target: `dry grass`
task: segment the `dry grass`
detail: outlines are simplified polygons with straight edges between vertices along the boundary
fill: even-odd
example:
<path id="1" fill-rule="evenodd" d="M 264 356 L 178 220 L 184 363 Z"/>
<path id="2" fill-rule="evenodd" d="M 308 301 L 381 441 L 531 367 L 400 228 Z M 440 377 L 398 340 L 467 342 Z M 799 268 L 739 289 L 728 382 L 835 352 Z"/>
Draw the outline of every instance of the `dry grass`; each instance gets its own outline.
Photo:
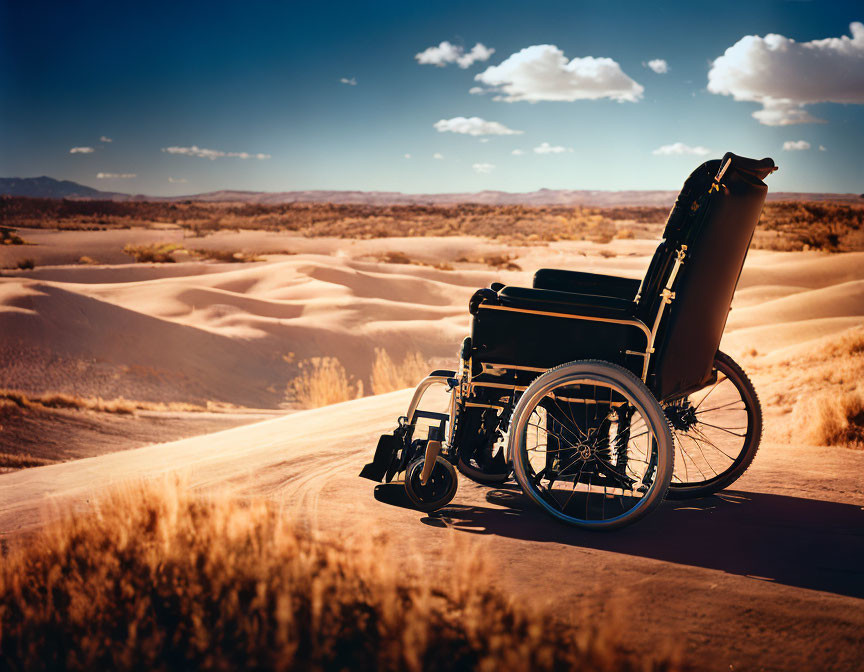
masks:
<path id="1" fill-rule="evenodd" d="M 157 243 L 136 245 L 130 243 L 123 247 L 123 253 L 132 257 L 137 263 L 171 263 L 175 262 L 173 254 L 179 250 L 184 249 L 181 245 L 173 243 Z"/>
<path id="2" fill-rule="evenodd" d="M 120 490 L 102 499 L 92 514 L 70 517 L 25 543 L 9 550 L 0 571 L 0 659 L 9 670 L 405 670 L 409 672 L 463 670 L 677 670 L 670 657 L 652 661 L 654 651 L 633 656 L 617 645 L 614 627 L 604 624 L 579 632 L 560 620 L 561 614 L 528 608 L 495 586 L 495 575 L 476 551 L 451 544 L 447 573 L 433 572 L 405 554 L 397 554 L 381 535 L 329 536 L 309 534 L 266 502 L 194 497 L 172 483 Z"/>
<path id="3" fill-rule="evenodd" d="M 374 362 L 371 377 L 371 388 L 372 394 L 380 394 L 416 386 L 428 373 L 431 367 L 423 356 L 418 352 L 408 352 L 400 362 L 395 362 L 384 348 L 376 348 Z"/>
<path id="4" fill-rule="evenodd" d="M 0 245 L 27 245 L 32 244 L 22 238 L 14 233 L 10 233 L 11 230 L 4 230 L 0 227 Z"/>
<path id="5" fill-rule="evenodd" d="M 767 424 L 766 435 L 772 440 L 803 440 L 814 445 L 843 445 L 853 448 L 864 448 L 864 325 L 822 339 L 809 346 L 796 347 L 789 356 L 758 359 L 758 353 L 753 349 L 743 355 L 748 359 L 747 367 L 766 405 L 786 416 L 783 420 Z"/>
<path id="6" fill-rule="evenodd" d="M 864 448 L 864 327 L 851 329 L 823 343 L 820 349 L 811 354 L 811 361 L 803 365 L 814 393 L 802 395 L 795 409 L 796 424 L 808 442 L 820 445 L 841 445 L 853 448 Z"/>
<path id="7" fill-rule="evenodd" d="M 202 259 L 211 260 L 223 263 L 249 263 L 263 260 L 253 255 L 238 251 L 210 249 L 204 249 L 198 248 L 189 250 L 190 253 Z"/>
<path id="8" fill-rule="evenodd" d="M 56 460 L 47 459 L 34 456 L 27 454 L 13 454 L 0 452 L 0 470 L 16 470 L 26 468 L 45 466 L 56 463 Z"/>
<path id="9" fill-rule="evenodd" d="M 99 265 L 100 262 L 90 257 L 85 255 L 86 256 L 81 256 L 78 260 L 78 264 L 85 265 Z"/>
<path id="10" fill-rule="evenodd" d="M 803 403 L 798 411 L 799 423 L 802 427 L 805 440 L 811 444 L 833 446 L 846 446 L 852 448 L 864 448 L 864 388 L 851 391 L 840 391 L 836 393 L 823 392 Z"/>
<path id="11" fill-rule="evenodd" d="M 463 256 L 456 259 L 456 262 L 463 263 L 470 263 L 483 264 L 501 270 L 521 271 L 522 269 L 519 265 L 514 262 L 516 255 L 496 253 L 472 257 Z"/>
<path id="12" fill-rule="evenodd" d="M 190 201 L 179 203 L 151 202 L 78 201 L 0 196 L 0 220 L 19 227 L 91 230 L 176 225 L 199 237 L 219 230 L 242 229 L 297 232 L 308 237 L 370 238 L 468 235 L 504 240 L 511 244 L 565 240 L 587 240 L 604 243 L 618 237 L 658 237 L 669 212 L 669 207 L 645 206 L 592 208 L 573 206 L 500 206 L 472 204 L 441 206 L 404 205 L 400 206 L 309 203 L 272 205 Z M 753 242 L 754 247 L 783 250 L 819 249 L 832 252 L 864 249 L 864 205 L 845 203 L 795 201 L 766 203 Z"/>
<path id="13" fill-rule="evenodd" d="M 817 202 L 776 202 L 765 205 L 753 243 L 757 247 L 789 251 L 806 250 L 817 250 L 836 252 L 864 250 L 864 206 Z"/>
<path id="14" fill-rule="evenodd" d="M 287 384 L 285 396 L 287 401 L 295 403 L 304 408 L 314 408 L 346 401 L 364 396 L 362 381 L 353 381 L 337 358 L 331 357 L 315 357 L 299 362 L 299 374 Z"/>
<path id="15" fill-rule="evenodd" d="M 288 383 L 285 393 L 285 400 L 290 404 L 305 408 L 315 408 L 359 398 L 364 395 L 364 385 L 362 380 L 355 381 L 348 373 L 337 357 L 315 357 L 299 361 L 298 366 L 298 375 Z M 421 379 L 427 375 L 431 367 L 425 358 L 418 352 L 409 352 L 399 361 L 394 360 L 384 348 L 376 348 L 369 384 L 369 388 L 372 394 L 382 394 L 415 386 Z M 285 358 L 289 363 L 293 363 L 293 356 Z"/>
<path id="16" fill-rule="evenodd" d="M 453 271 L 454 267 L 449 262 L 434 262 L 424 261 L 409 257 L 404 252 L 391 250 L 375 255 L 370 255 L 373 259 L 379 263 L 407 264 L 430 267 L 438 270 Z"/>
<path id="17" fill-rule="evenodd" d="M 28 394 L 18 390 L 0 389 L 0 402 L 11 404 L 25 409 L 36 410 L 62 409 L 69 410 L 83 410 L 119 414 L 132 414 L 138 410 L 165 412 L 211 412 L 233 408 L 229 405 L 210 402 L 205 406 L 179 402 L 156 402 L 134 401 L 121 398 L 107 400 L 100 397 L 84 397 L 68 394 L 51 392 L 39 395 Z"/>

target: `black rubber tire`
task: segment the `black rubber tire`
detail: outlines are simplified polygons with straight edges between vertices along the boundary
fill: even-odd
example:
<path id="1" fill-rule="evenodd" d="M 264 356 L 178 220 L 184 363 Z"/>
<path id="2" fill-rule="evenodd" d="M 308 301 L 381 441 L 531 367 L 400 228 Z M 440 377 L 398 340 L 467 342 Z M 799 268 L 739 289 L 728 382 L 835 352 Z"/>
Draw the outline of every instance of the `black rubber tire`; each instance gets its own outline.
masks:
<path id="1" fill-rule="evenodd" d="M 708 480 L 684 484 L 672 482 L 666 498 L 678 500 L 705 497 L 729 487 L 749 468 L 758 450 L 761 440 L 763 425 L 761 405 L 755 389 L 745 372 L 728 354 L 718 351 L 714 361 L 715 367 L 730 379 L 740 393 L 748 415 L 748 429 L 743 448 L 735 461 L 723 472 Z M 673 429 L 673 436 L 677 443 L 677 432 Z"/>
<path id="2" fill-rule="evenodd" d="M 455 470 L 451 464 L 441 456 L 437 456 L 433 470 L 425 486 L 420 484 L 420 477 L 426 457 L 419 457 L 408 465 L 405 476 L 405 490 L 413 506 L 420 511 L 431 512 L 443 507 L 454 499 L 458 486 L 458 477 Z"/>
<path id="3" fill-rule="evenodd" d="M 456 467 L 458 471 L 471 480 L 482 485 L 499 485 L 510 479 L 513 470 L 504 458 L 501 471 L 487 471 L 480 467 L 474 466 L 465 457 L 465 453 L 470 453 L 472 457 L 475 451 L 488 449 L 487 438 L 479 433 L 481 421 L 478 409 L 464 409 L 459 412 L 455 442 L 458 447 L 457 453 L 458 457 Z M 473 440 L 467 440 L 465 436 L 471 436 Z"/>
<path id="4" fill-rule="evenodd" d="M 470 465 L 459 458 L 457 464 L 457 468 L 460 473 L 469 479 L 481 485 L 499 485 L 509 480 L 512 474 L 512 468 L 508 466 L 506 472 L 502 473 L 488 473 Z"/>
<path id="5" fill-rule="evenodd" d="M 660 404 L 643 382 L 631 372 L 618 365 L 603 360 L 579 360 L 554 367 L 534 380 L 523 394 L 514 410 L 508 444 L 508 456 L 514 470 L 514 474 L 525 495 L 558 520 L 580 528 L 592 530 L 612 530 L 631 524 L 641 519 L 661 504 L 666 494 L 673 471 L 673 441 L 667 419 Z M 601 383 L 613 383 L 627 392 L 629 397 L 640 406 L 639 410 L 657 438 L 657 460 L 655 480 L 643 500 L 629 511 L 612 519 L 596 521 L 580 520 L 566 514 L 550 505 L 534 488 L 526 468 L 527 459 L 521 443 L 525 427 L 536 404 L 558 384 L 581 375 Z"/>

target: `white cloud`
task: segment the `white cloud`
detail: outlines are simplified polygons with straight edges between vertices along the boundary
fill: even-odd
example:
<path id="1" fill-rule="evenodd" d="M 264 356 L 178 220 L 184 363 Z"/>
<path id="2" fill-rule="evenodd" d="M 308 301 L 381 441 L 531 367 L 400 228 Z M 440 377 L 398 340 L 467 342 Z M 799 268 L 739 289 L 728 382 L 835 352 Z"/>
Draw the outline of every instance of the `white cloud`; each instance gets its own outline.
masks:
<path id="1" fill-rule="evenodd" d="M 821 152 L 827 151 L 826 147 L 822 145 L 820 145 L 818 149 L 819 149 L 820 153 Z"/>
<path id="2" fill-rule="evenodd" d="M 433 154 L 433 159 L 439 160 L 443 160 L 444 158 L 443 154 L 437 152 Z"/>
<path id="3" fill-rule="evenodd" d="M 114 141 L 112 139 L 104 135 L 100 137 L 100 141 L 104 143 L 110 143 Z"/>
<path id="4" fill-rule="evenodd" d="M 763 109 L 753 112 L 752 116 L 762 124 L 772 126 L 784 126 L 802 123 L 826 123 L 825 120 L 815 117 L 800 105 L 794 102 L 770 100 L 762 100 Z"/>
<path id="5" fill-rule="evenodd" d="M 356 86 L 357 82 L 356 77 L 346 78 L 347 77 L 342 77 L 339 81 L 344 84 L 351 86 Z"/>
<path id="6" fill-rule="evenodd" d="M 538 146 L 533 149 L 534 153 L 541 154 L 556 154 L 568 152 L 574 150 L 560 146 L 551 146 L 549 142 L 544 142 Z"/>
<path id="7" fill-rule="evenodd" d="M 783 144 L 783 150 L 788 151 L 798 151 L 807 150 L 811 148 L 811 144 L 803 139 L 798 141 L 785 141 Z"/>
<path id="8" fill-rule="evenodd" d="M 476 62 L 487 61 L 496 50 L 487 47 L 481 43 L 476 43 L 469 52 L 465 53 L 464 46 L 454 45 L 447 41 L 443 41 L 437 46 L 430 47 L 414 56 L 419 64 L 428 64 L 443 67 L 448 64 L 455 63 L 462 69 L 466 69 Z"/>
<path id="9" fill-rule="evenodd" d="M 513 155 L 519 156 L 524 155 L 525 152 L 523 150 L 519 149 L 515 149 L 510 153 Z"/>
<path id="10" fill-rule="evenodd" d="M 486 163 L 476 163 L 472 165 L 474 171 L 480 174 L 489 174 L 494 170 L 495 166 L 494 164 Z"/>
<path id="11" fill-rule="evenodd" d="M 83 147 L 72 147 L 69 151 L 70 154 L 89 154 L 95 151 L 93 147 L 81 146 Z"/>
<path id="12" fill-rule="evenodd" d="M 533 45 L 513 54 L 497 66 L 492 66 L 475 76 L 475 80 L 484 84 L 498 94 L 494 99 L 508 102 L 525 101 L 529 102 L 591 100 L 608 98 L 619 101 L 635 102 L 641 98 L 644 88 L 625 74 L 614 59 L 588 57 L 568 59 L 558 47 L 553 45 Z"/>
<path id="13" fill-rule="evenodd" d="M 412 157 L 413 156 L 409 153 L 407 153 L 402 156 L 406 159 L 411 159 Z"/>
<path id="14" fill-rule="evenodd" d="M 174 184 L 188 183 L 186 178 L 176 178 L 168 176 L 168 182 Z"/>
<path id="15" fill-rule="evenodd" d="M 764 125 L 781 126 L 803 123 L 818 123 L 823 121 L 811 115 L 803 106 L 824 102 L 864 104 L 864 23 L 854 22 L 849 25 L 852 37 L 846 36 L 801 42 L 776 34 L 763 36 L 745 35 L 714 61 L 708 74 L 708 90 L 713 93 L 732 96 L 735 100 L 761 103 L 764 108 L 751 115 Z"/>
<path id="16" fill-rule="evenodd" d="M 486 93 L 486 89 L 485 89 L 481 87 L 471 87 L 468 92 L 469 94 L 474 95 L 482 95 Z"/>
<path id="17" fill-rule="evenodd" d="M 127 173 L 108 173 L 100 172 L 95 176 L 99 179 L 132 179 L 137 177 L 137 174 Z"/>
<path id="18" fill-rule="evenodd" d="M 184 155 L 210 159 L 225 158 L 254 159 L 263 160 L 270 159 L 271 155 L 262 153 L 252 154 L 244 152 L 227 152 L 216 150 L 201 148 L 194 145 L 190 147 L 172 147 L 162 148 L 161 152 L 164 152 L 175 155 Z"/>
<path id="19" fill-rule="evenodd" d="M 450 132 L 474 136 L 491 135 L 512 135 L 524 133 L 523 131 L 515 130 L 509 128 L 498 122 L 492 121 L 487 121 L 478 117 L 464 118 L 466 117 L 456 117 L 449 119 L 444 119 L 440 120 L 434 124 L 434 128 L 440 132 Z"/>
<path id="20" fill-rule="evenodd" d="M 649 68 L 654 72 L 658 74 L 666 74 L 668 71 L 668 64 L 666 60 L 662 59 L 652 59 L 647 62 L 643 62 L 643 66 Z"/>
<path id="21" fill-rule="evenodd" d="M 688 155 L 703 156 L 709 154 L 710 150 L 702 146 L 690 146 L 680 142 L 665 145 L 653 150 L 652 154 L 660 156 Z"/>

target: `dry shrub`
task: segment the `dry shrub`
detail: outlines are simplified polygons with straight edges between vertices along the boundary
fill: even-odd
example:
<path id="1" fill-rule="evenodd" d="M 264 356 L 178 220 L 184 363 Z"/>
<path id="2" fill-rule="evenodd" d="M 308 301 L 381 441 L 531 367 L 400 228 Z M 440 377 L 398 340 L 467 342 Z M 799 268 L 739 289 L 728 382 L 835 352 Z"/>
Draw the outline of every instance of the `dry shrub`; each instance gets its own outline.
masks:
<path id="1" fill-rule="evenodd" d="M 86 265 L 98 265 L 99 263 L 98 261 L 90 257 L 85 255 L 80 257 L 77 264 Z"/>
<path id="2" fill-rule="evenodd" d="M 804 431 L 806 440 L 810 443 L 829 446 L 838 445 L 860 448 L 864 448 L 864 392 L 860 390 L 832 393 L 820 393 L 812 399 L 806 401 L 796 410 L 799 425 Z"/>
<path id="3" fill-rule="evenodd" d="M 224 263 L 248 263 L 262 260 L 254 255 L 238 251 L 226 250 L 204 249 L 189 249 L 190 253 L 200 258 L 212 260 Z"/>
<path id="4" fill-rule="evenodd" d="M 387 251 L 377 256 L 377 260 L 382 263 L 405 264 L 417 264 L 418 262 L 408 257 L 404 252 L 398 251 Z"/>
<path id="5" fill-rule="evenodd" d="M 372 394 L 380 394 L 416 386 L 429 372 L 430 366 L 423 356 L 418 352 L 410 352 L 398 363 L 393 360 L 384 348 L 376 348 L 371 378 L 371 386 Z"/>
<path id="6" fill-rule="evenodd" d="M 864 249 L 864 207 L 857 204 L 844 204 L 820 202 L 793 201 L 769 203 L 765 205 L 753 243 L 757 247 L 780 250 L 818 250 L 830 252 L 856 251 Z"/>
<path id="7" fill-rule="evenodd" d="M 39 395 L 27 394 L 18 390 L 0 389 L 0 401 L 11 403 L 21 408 L 39 411 L 49 409 L 82 410 L 119 414 L 132 414 L 137 410 L 172 412 L 209 412 L 229 409 L 230 405 L 209 402 L 204 406 L 180 402 L 155 402 L 133 401 L 122 398 L 107 400 L 100 397 L 84 397 L 68 394 L 51 392 Z"/>
<path id="8" fill-rule="evenodd" d="M 455 260 L 459 263 L 471 263 L 484 264 L 500 270 L 522 271 L 521 267 L 513 261 L 517 256 L 494 253 L 480 256 L 469 257 L 461 256 Z"/>
<path id="9" fill-rule="evenodd" d="M 184 248 L 180 245 L 175 243 L 154 243 L 137 245 L 133 244 L 127 244 L 123 249 L 123 253 L 133 257 L 136 262 L 141 263 L 174 263 L 173 253 Z"/>
<path id="10" fill-rule="evenodd" d="M 0 227 L 0 245 L 23 245 L 30 244 L 15 233 L 9 232 L 13 230 L 4 230 Z"/>
<path id="11" fill-rule="evenodd" d="M 16 264 L 16 268 L 20 270 L 31 270 L 35 268 L 36 264 L 34 258 L 24 258 L 18 260 Z"/>
<path id="12" fill-rule="evenodd" d="M 342 402 L 361 397 L 363 393 L 362 382 L 354 382 L 338 359 L 333 357 L 315 357 L 299 362 L 299 375 L 290 381 L 286 389 L 286 399 L 290 402 L 294 402 L 305 408 L 314 408 Z"/>
<path id="13" fill-rule="evenodd" d="M 818 390 L 818 382 L 830 389 L 802 395 L 795 411 L 797 425 L 802 430 L 808 442 L 820 445 L 844 445 L 849 447 L 864 448 L 864 346 L 864 327 L 858 327 L 846 331 L 824 342 L 820 350 L 811 354 L 811 360 L 805 366 L 812 381 L 811 390 Z M 825 362 L 820 366 L 814 366 L 813 359 L 818 358 Z"/>
<path id="14" fill-rule="evenodd" d="M 767 405 L 775 407 L 783 413 L 791 413 L 791 422 L 766 425 L 767 436 L 772 440 L 803 440 L 811 444 L 830 445 L 864 446 L 864 333 L 864 326 L 859 326 L 796 349 L 788 357 L 747 362 L 755 383 Z"/>
<path id="15" fill-rule="evenodd" d="M 224 228 L 297 232 L 308 237 L 330 236 L 361 239 L 412 236 L 477 236 L 500 240 L 542 242 L 561 240 L 587 240 L 605 243 L 619 235 L 615 221 L 638 230 L 639 236 L 655 237 L 668 214 L 669 207 L 650 206 L 604 207 L 460 204 L 452 205 L 393 205 L 306 203 L 269 204 L 224 202 L 83 201 L 0 196 L 0 220 L 11 226 L 87 230 L 139 226 L 148 227 L 156 223 L 177 224 L 199 237 Z M 767 202 L 753 242 L 754 247 L 775 249 L 845 251 L 864 249 L 864 207 L 858 202 L 845 203 L 824 201 Z"/>
<path id="16" fill-rule="evenodd" d="M 633 230 L 629 228 L 622 228 L 617 230 L 614 236 L 614 239 L 635 239 L 635 234 Z"/>
<path id="17" fill-rule="evenodd" d="M 56 463 L 57 461 L 38 457 L 27 454 L 13 454 L 0 452 L 0 470 L 13 470 L 36 467 L 45 466 Z"/>
<path id="18" fill-rule="evenodd" d="M 476 552 L 451 544 L 446 578 L 392 547 L 382 535 L 312 535 L 267 502 L 195 497 L 170 484 L 153 484 L 105 496 L 92 513 L 73 516 L 9 551 L 0 569 L 0 654 L 5 670 L 369 670 L 431 672 L 458 670 L 670 670 L 678 668 L 670 659 L 652 660 L 657 652 L 626 653 L 617 645 L 614 627 L 600 624 L 581 632 L 561 621 L 558 612 L 530 608 L 495 586 L 496 575 Z"/>
<path id="19" fill-rule="evenodd" d="M 450 263 L 444 262 L 428 262 L 412 258 L 401 251 L 386 251 L 380 254 L 372 256 L 378 263 L 408 264 L 431 267 L 440 270 L 451 271 L 455 269 Z"/>

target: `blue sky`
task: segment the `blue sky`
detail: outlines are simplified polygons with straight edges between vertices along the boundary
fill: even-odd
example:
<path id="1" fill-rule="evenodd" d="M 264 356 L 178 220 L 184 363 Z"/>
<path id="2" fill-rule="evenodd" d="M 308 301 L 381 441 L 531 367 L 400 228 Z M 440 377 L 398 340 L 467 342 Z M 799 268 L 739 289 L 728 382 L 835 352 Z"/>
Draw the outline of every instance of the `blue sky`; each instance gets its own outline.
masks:
<path id="1" fill-rule="evenodd" d="M 772 190 L 864 192 L 864 38 L 850 43 L 850 23 L 864 20 L 859 3 L 790 1 L 622 3 L 542 2 L 379 2 L 375 3 L 281 2 L 53 2 L 0 0 L 0 176 L 55 176 L 107 190 L 164 195 L 202 192 L 223 188 L 258 190 L 343 189 L 431 192 L 555 189 L 676 189 L 694 166 L 727 150 L 754 157 L 772 156 L 782 169 L 770 179 Z M 605 95 L 603 76 L 554 89 L 570 71 L 555 71 L 544 81 L 529 80 L 535 63 L 523 48 L 550 44 L 589 70 L 595 59 L 612 59 L 611 73 L 637 92 L 630 103 L 613 90 Z M 420 64 L 415 55 L 446 40 L 466 54 L 478 42 L 495 53 L 468 66 Z M 481 135 L 435 130 L 437 121 L 476 117 L 522 133 Z M 796 41 L 768 52 L 761 37 L 771 32 Z M 846 36 L 847 42 L 819 46 L 820 59 L 800 43 Z M 772 125 L 751 116 L 762 109 L 780 110 Z M 646 64 L 655 59 L 665 60 L 668 71 L 658 74 Z M 192 147 L 238 156 L 201 157 Z M 502 73 L 496 86 L 485 72 L 491 67 Z M 584 99 L 586 85 L 599 97 Z M 716 63 L 734 44 L 735 53 Z M 748 34 L 760 40 L 738 44 Z"/>

